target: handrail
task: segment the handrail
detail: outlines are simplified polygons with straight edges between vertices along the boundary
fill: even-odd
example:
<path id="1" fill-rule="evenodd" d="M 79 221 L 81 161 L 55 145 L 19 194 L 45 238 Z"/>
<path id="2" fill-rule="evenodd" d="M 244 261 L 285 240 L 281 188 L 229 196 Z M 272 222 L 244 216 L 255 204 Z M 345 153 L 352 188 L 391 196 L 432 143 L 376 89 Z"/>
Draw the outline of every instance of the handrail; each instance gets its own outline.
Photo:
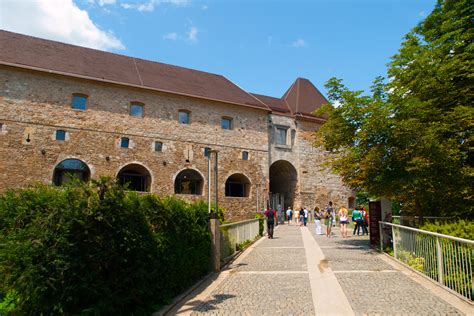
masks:
<path id="1" fill-rule="evenodd" d="M 443 219 L 452 219 L 453 217 L 435 216 L 423 216 L 424 219 L 438 219 L 436 218 Z M 418 218 L 421 216 L 411 215 L 392 215 L 393 218 L 408 217 Z"/>
<path id="2" fill-rule="evenodd" d="M 220 225 L 221 229 L 222 228 L 233 226 L 244 224 L 248 222 L 258 221 L 260 219 L 251 219 L 247 220 L 236 222 L 224 224 Z"/>
<path id="3" fill-rule="evenodd" d="M 393 257 L 397 260 L 428 277 L 472 304 L 472 300 L 474 295 L 473 288 L 474 241 L 470 240 L 391 223 L 379 221 L 380 243 L 380 248 L 382 252 L 386 245 L 393 250 Z"/>
<path id="4" fill-rule="evenodd" d="M 428 231 L 414 228 L 397 224 L 396 224 L 380 221 L 379 223 L 386 225 L 397 227 L 413 231 L 427 234 L 439 237 L 450 239 L 455 241 L 464 242 L 469 244 L 474 245 L 474 241 L 473 240 L 465 239 L 448 235 L 446 235 L 438 233 Z"/>

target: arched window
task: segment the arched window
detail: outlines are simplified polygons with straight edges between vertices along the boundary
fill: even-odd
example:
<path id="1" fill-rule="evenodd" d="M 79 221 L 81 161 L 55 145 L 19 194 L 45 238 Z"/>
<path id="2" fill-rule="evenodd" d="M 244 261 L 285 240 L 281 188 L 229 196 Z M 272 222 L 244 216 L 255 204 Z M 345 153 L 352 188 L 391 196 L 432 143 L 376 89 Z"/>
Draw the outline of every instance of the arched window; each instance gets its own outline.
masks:
<path id="1" fill-rule="evenodd" d="M 202 195 L 203 183 L 203 179 L 201 175 L 196 171 L 191 169 L 187 169 L 180 172 L 177 176 L 175 182 L 175 194 L 183 194 Z"/>
<path id="2" fill-rule="evenodd" d="M 137 164 L 129 164 L 122 168 L 119 172 L 117 176 L 118 180 L 121 185 L 126 185 L 128 190 L 135 191 L 146 192 L 150 192 L 151 176 L 148 169 L 141 165 Z"/>
<path id="3" fill-rule="evenodd" d="M 225 186 L 225 194 L 226 196 L 235 197 L 247 197 L 249 196 L 250 188 L 250 182 L 248 178 L 244 175 L 239 173 L 238 173 L 231 175 L 227 180 Z"/>
<path id="4" fill-rule="evenodd" d="M 88 181 L 90 177 L 90 169 L 85 163 L 80 160 L 76 159 L 66 159 L 61 162 L 55 167 L 53 175 L 53 183 L 58 186 L 62 185 L 69 182 L 74 179 L 78 179 L 82 181 Z"/>

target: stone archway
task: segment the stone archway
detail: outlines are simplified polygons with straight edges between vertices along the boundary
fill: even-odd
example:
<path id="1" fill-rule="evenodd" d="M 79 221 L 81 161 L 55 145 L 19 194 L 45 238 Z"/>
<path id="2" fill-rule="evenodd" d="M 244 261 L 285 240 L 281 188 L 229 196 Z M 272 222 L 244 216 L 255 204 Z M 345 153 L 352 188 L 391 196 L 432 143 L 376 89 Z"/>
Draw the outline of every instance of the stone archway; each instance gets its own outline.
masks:
<path id="1" fill-rule="evenodd" d="M 270 165 L 270 196 L 277 194 L 284 196 L 283 202 L 282 209 L 286 209 L 288 207 L 294 208 L 295 197 L 296 193 L 297 179 L 297 172 L 294 166 L 290 162 L 283 160 L 279 160 Z"/>
<path id="2" fill-rule="evenodd" d="M 118 182 L 122 185 L 126 185 L 128 190 L 133 191 L 146 192 L 150 192 L 151 182 L 151 174 L 147 168 L 140 164 L 135 163 L 131 163 L 121 168 L 117 175 Z"/>

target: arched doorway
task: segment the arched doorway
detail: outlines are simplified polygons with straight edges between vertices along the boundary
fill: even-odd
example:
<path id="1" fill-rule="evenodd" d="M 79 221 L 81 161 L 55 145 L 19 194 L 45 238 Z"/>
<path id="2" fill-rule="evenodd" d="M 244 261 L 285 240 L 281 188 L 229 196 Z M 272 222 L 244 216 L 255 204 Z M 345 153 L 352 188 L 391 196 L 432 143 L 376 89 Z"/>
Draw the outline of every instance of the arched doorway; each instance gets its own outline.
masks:
<path id="1" fill-rule="evenodd" d="M 58 186 L 68 183 L 74 179 L 78 179 L 82 181 L 88 181 L 90 178 L 90 170 L 88 166 L 82 161 L 77 159 L 65 159 L 56 166 L 54 170 L 53 177 L 53 183 Z"/>
<path id="2" fill-rule="evenodd" d="M 351 196 L 351 197 L 348 198 L 348 205 L 349 209 L 355 209 L 356 205 L 356 198 Z"/>
<path id="3" fill-rule="evenodd" d="M 293 165 L 287 161 L 283 160 L 279 160 L 270 165 L 270 203 L 275 205 L 271 205 L 273 208 L 278 209 L 278 204 L 282 210 L 288 207 L 294 207 L 295 194 L 297 181 L 297 172 Z"/>
<path id="4" fill-rule="evenodd" d="M 247 197 L 249 196 L 250 188 L 250 182 L 248 178 L 244 175 L 240 173 L 236 173 L 231 175 L 231 176 L 227 178 L 225 186 L 225 196 L 234 197 Z"/>
<path id="5" fill-rule="evenodd" d="M 150 173 L 147 168 L 139 164 L 132 163 L 125 166 L 119 171 L 117 176 L 118 182 L 122 185 L 127 185 L 127 189 L 132 191 L 149 192 L 151 183 L 151 177 Z"/>
<path id="6" fill-rule="evenodd" d="M 185 169 L 179 173 L 176 177 L 175 182 L 175 194 L 183 194 L 198 195 L 202 195 L 203 185 L 204 181 L 202 176 L 196 170 L 190 169 Z"/>

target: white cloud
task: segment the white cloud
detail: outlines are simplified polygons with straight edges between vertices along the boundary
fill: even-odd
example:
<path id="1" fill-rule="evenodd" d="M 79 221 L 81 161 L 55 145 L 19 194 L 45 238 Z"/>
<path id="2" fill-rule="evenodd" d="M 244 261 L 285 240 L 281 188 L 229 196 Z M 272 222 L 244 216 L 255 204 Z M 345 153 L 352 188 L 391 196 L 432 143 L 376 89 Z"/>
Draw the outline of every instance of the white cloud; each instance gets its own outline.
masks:
<path id="1" fill-rule="evenodd" d="M 189 31 L 187 33 L 187 39 L 192 42 L 198 42 L 198 38 L 197 37 L 198 33 L 198 29 L 195 27 L 191 27 Z"/>
<path id="2" fill-rule="evenodd" d="M 2 1 L 2 17 L 0 20 L 0 29 L 16 32 L 29 35 L 103 50 L 118 49 L 125 49 L 124 44 L 109 31 L 101 30 L 90 18 L 87 12 L 77 7 L 72 0 L 43 0 L 21 1 L 8 1 Z"/>
<path id="3" fill-rule="evenodd" d="M 426 17 L 426 13 L 423 9 L 420 13 L 419 11 L 419 16 L 422 17 Z"/>
<path id="4" fill-rule="evenodd" d="M 305 47 L 308 45 L 306 41 L 300 38 L 293 42 L 291 46 L 294 47 L 298 48 Z"/>
<path id="5" fill-rule="evenodd" d="M 98 0 L 98 4 L 101 6 L 108 5 L 112 5 L 116 3 L 116 0 Z"/>
<path id="6" fill-rule="evenodd" d="M 148 1 L 140 3 L 123 3 L 121 4 L 122 8 L 127 9 L 133 9 L 137 10 L 141 12 L 150 12 L 154 11 L 155 7 L 161 4 L 169 4 L 171 5 L 183 7 L 188 5 L 189 4 L 189 0 L 148 0 Z"/>
<path id="7" fill-rule="evenodd" d="M 178 35 L 177 33 L 173 32 L 171 33 L 165 34 L 163 37 L 163 39 L 170 40 L 177 40 L 179 36 Z"/>

